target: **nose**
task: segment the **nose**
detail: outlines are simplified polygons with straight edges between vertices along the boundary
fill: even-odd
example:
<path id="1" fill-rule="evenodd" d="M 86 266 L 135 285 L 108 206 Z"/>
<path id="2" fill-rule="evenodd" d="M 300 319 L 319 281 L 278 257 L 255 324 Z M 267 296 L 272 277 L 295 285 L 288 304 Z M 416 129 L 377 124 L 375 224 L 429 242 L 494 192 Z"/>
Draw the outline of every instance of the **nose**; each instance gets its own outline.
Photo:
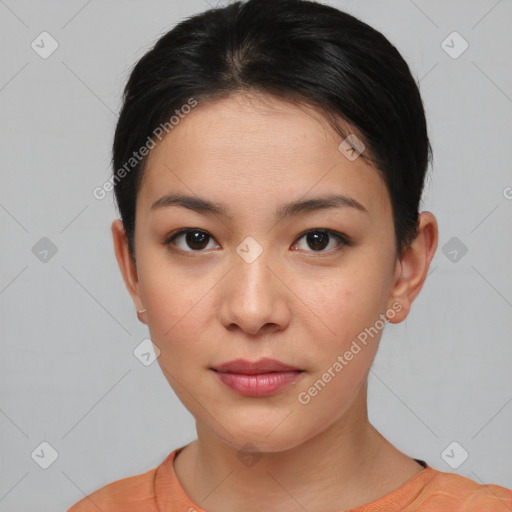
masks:
<path id="1" fill-rule="evenodd" d="M 220 310 L 220 319 L 225 328 L 229 330 L 239 329 L 247 334 L 254 336 L 272 333 L 286 328 L 290 320 L 290 313 L 287 298 L 288 289 L 279 278 L 279 274 L 268 257 L 269 251 L 264 251 L 256 260 L 249 263 L 236 254 L 234 260 L 234 267 L 227 277 L 222 293 L 222 304 Z"/>

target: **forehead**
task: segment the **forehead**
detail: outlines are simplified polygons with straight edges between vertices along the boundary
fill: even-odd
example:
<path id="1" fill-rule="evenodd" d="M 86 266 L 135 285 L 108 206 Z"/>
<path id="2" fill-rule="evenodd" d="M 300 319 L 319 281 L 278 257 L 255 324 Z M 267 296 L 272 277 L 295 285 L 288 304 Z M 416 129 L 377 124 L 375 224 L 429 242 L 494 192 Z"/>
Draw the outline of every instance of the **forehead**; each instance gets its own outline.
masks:
<path id="1" fill-rule="evenodd" d="M 340 151 L 339 146 L 343 139 L 333 129 L 322 115 L 312 107 L 288 103 L 268 95 L 239 93 L 226 98 L 212 100 L 199 105 L 181 119 L 169 134 L 150 151 L 138 199 L 138 206 L 148 209 L 161 194 L 177 192 L 203 197 L 241 209 L 264 204 L 271 208 L 286 201 L 328 193 L 339 193 L 354 197 L 367 208 L 371 215 L 377 218 L 390 211 L 389 198 L 382 175 L 361 157 L 351 161 Z"/>

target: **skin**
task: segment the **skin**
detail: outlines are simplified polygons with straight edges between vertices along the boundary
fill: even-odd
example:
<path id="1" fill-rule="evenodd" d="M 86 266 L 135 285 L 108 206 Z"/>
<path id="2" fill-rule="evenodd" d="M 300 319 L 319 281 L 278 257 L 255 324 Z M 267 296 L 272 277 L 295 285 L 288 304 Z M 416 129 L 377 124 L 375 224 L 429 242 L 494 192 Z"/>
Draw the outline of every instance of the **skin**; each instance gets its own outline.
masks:
<path id="1" fill-rule="evenodd" d="M 390 444 L 369 422 L 367 412 L 367 379 L 382 333 L 382 328 L 307 405 L 299 402 L 298 393 L 307 391 L 350 346 L 356 337 L 394 307 L 393 323 L 403 322 L 424 282 L 438 243 L 438 223 L 432 213 L 422 211 L 416 238 L 400 257 L 396 253 L 391 201 L 380 173 L 361 157 L 350 162 L 337 148 L 342 140 L 315 109 L 283 102 L 266 94 L 246 92 L 198 105 L 151 152 L 136 203 L 135 263 L 130 255 L 121 220 L 112 223 L 115 252 L 125 282 L 137 310 L 147 309 L 138 318 L 148 325 L 153 342 L 160 349 L 159 364 L 176 394 L 196 419 L 197 438 L 177 456 L 174 466 L 181 485 L 193 501 L 210 512 L 306 510 L 313 512 L 341 510 L 369 503 L 397 489 L 424 468 Z M 304 370 L 296 382 L 269 397 L 245 397 L 224 386 L 210 367 L 239 357 L 253 361 L 268 356 Z M 348 195 L 363 204 L 367 213 L 346 206 L 300 214 L 277 221 L 273 212 L 284 203 L 333 193 Z M 175 206 L 150 208 L 155 201 L 169 192 L 191 195 L 227 205 L 231 218 Z M 348 247 L 333 236 L 319 249 L 303 235 L 306 230 L 326 229 L 345 234 L 354 242 Z M 167 235 L 181 228 L 199 228 L 210 235 L 199 248 L 187 244 L 184 234 L 165 246 Z M 235 250 L 250 235 L 262 248 L 259 258 L 248 264 Z M 248 442 L 254 445 L 246 450 L 261 457 L 248 466 L 237 457 Z"/>

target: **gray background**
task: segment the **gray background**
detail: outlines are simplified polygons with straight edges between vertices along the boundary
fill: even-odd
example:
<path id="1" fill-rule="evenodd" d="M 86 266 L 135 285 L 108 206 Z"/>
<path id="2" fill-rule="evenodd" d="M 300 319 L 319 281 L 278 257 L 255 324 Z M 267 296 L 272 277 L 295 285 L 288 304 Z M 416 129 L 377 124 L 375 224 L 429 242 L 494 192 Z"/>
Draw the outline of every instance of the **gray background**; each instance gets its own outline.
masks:
<path id="1" fill-rule="evenodd" d="M 184 17 L 208 8 L 206 0 L 98 1 L 46 1 L 0 0 L 0 129 L 1 177 L 0 200 L 1 244 L 0 307 L 1 321 L 0 400 L 0 511 L 64 511 L 83 496 L 112 481 L 146 471 L 158 465 L 170 451 L 196 438 L 193 419 L 176 397 L 156 363 L 145 367 L 132 353 L 149 332 L 139 323 L 115 262 L 109 226 L 116 214 L 111 193 L 100 202 L 91 193 L 109 177 L 110 147 L 122 90 L 131 67 L 157 39 Z M 511 0 L 436 1 L 416 0 L 337 1 L 329 3 L 357 16 L 384 33 L 403 54 L 421 85 L 434 152 L 433 174 L 426 187 L 422 209 L 435 213 L 440 225 L 440 244 L 424 287 L 405 323 L 387 326 L 370 377 L 369 410 L 372 423 L 400 449 L 440 470 L 458 473 L 477 481 L 512 487 L 512 379 L 510 370 L 512 358 L 511 196 L 512 72 L 510 68 L 512 7 Z M 453 59 L 441 44 L 455 30 L 470 44 L 465 52 Z M 46 30 L 60 45 L 46 60 L 30 47 Z M 50 453 L 43 440 L 54 448 L 59 456 L 47 470 L 39 466 Z M 462 48 L 460 39 L 446 41 L 452 54 Z M 460 462 L 464 448 L 470 456 L 455 470 L 445 461 Z M 54 256 L 45 240 L 45 236 L 58 248 Z M 458 445 L 445 451 L 454 440 Z"/>

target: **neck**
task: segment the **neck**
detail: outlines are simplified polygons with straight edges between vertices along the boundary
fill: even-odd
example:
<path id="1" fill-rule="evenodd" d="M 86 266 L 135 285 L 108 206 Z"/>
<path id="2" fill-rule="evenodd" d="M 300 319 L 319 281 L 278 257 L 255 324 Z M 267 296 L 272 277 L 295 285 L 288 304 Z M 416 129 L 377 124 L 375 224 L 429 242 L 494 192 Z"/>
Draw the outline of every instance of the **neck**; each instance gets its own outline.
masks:
<path id="1" fill-rule="evenodd" d="M 277 452 L 246 452 L 241 455 L 240 450 L 218 437 L 202 424 L 196 423 L 198 439 L 186 447 L 175 460 L 175 470 L 178 478 L 188 496 L 196 503 L 210 512 L 229 512 L 242 509 L 248 512 L 264 510 L 271 512 L 301 506 L 310 512 L 351 508 L 370 502 L 396 489 L 423 468 L 393 447 L 368 421 L 366 405 L 366 386 L 363 386 L 350 408 L 335 423 L 293 448 Z"/>

